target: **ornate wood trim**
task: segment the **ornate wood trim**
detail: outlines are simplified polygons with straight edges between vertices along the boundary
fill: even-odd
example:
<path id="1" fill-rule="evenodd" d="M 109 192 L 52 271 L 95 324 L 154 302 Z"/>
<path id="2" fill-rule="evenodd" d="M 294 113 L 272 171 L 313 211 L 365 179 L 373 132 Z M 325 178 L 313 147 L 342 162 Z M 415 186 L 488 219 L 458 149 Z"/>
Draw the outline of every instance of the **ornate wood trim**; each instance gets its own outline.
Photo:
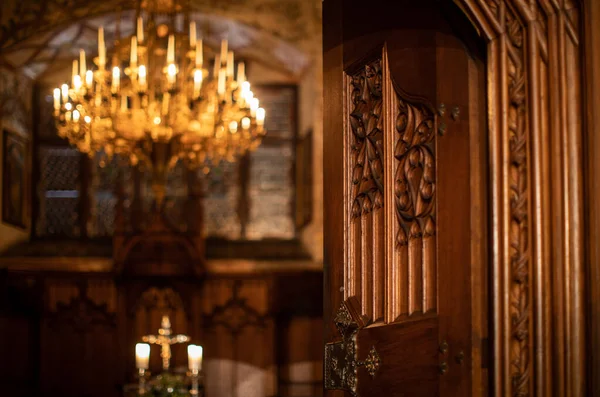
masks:
<path id="1" fill-rule="evenodd" d="M 585 357 L 582 346 L 584 323 L 582 308 L 583 294 L 581 244 L 582 234 L 582 215 L 581 148 L 582 130 L 578 120 L 582 117 L 579 55 L 581 51 L 577 32 L 578 8 L 575 2 L 508 0 L 454 0 L 488 42 L 488 83 L 489 147 L 491 172 L 492 266 L 492 284 L 494 351 L 494 395 L 531 396 L 563 395 L 585 396 Z"/>

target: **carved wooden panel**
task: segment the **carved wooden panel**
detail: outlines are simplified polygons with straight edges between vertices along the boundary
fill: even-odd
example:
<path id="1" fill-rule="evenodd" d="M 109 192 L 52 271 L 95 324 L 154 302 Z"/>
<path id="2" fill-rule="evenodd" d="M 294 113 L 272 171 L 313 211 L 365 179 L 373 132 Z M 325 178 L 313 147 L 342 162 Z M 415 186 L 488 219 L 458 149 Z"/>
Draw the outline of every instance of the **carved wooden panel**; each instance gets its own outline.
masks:
<path id="1" fill-rule="evenodd" d="M 347 163 L 349 214 L 347 218 L 348 230 L 348 263 L 345 275 L 345 297 L 359 297 L 362 313 L 370 321 L 392 322 L 400 316 L 427 312 L 435 309 L 437 297 L 435 226 L 435 115 L 429 106 L 409 99 L 394 86 L 387 69 L 387 57 L 383 48 L 381 57 L 359 66 L 357 72 L 347 74 L 347 124 L 349 128 L 346 159 Z M 386 237 L 386 226 L 393 229 L 393 236 Z M 384 197 L 388 197 L 389 208 L 384 209 Z M 384 168 L 391 170 L 390 175 L 384 175 Z M 386 253 L 390 251 L 391 257 L 387 259 Z"/>
<path id="2" fill-rule="evenodd" d="M 346 145 L 348 164 L 348 184 L 350 207 L 349 220 L 349 255 L 346 291 L 347 296 L 355 296 L 360 297 L 363 314 L 375 321 L 383 317 L 383 258 L 384 252 L 383 239 L 384 231 L 383 192 L 383 126 L 382 65 L 380 57 L 359 67 L 357 71 L 346 76 L 347 86 L 348 113 L 346 120 L 351 132 L 346 135 L 350 141 Z"/>
<path id="3" fill-rule="evenodd" d="M 425 105 L 410 102 L 389 84 L 392 91 L 393 126 L 392 139 L 394 149 L 392 162 L 394 171 L 393 182 L 393 194 L 395 219 L 394 230 L 395 240 L 391 268 L 388 272 L 388 290 L 387 320 L 392 321 L 400 316 L 427 312 L 435 309 L 437 297 L 436 272 L 435 205 L 435 163 L 435 118 L 433 112 Z"/>

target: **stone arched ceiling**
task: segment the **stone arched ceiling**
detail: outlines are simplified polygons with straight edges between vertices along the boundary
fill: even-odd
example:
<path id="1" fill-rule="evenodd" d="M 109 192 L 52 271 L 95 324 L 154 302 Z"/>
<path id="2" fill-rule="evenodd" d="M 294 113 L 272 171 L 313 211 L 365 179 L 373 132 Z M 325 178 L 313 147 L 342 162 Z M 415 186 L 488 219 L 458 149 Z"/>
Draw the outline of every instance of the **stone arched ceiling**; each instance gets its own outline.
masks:
<path id="1" fill-rule="evenodd" d="M 44 80 L 52 80 L 55 74 L 64 71 L 77 56 L 80 47 L 95 53 L 97 26 L 104 26 L 108 44 L 114 36 L 116 10 L 122 8 L 121 32 L 124 36 L 132 32 L 132 13 L 137 1 L 104 0 L 100 1 L 78 0 L 4 0 L 0 6 L 0 63 L 22 70 L 31 77 Z M 216 47 L 222 37 L 227 37 L 238 56 L 267 63 L 271 66 L 293 75 L 300 75 L 310 62 L 315 42 L 320 42 L 321 17 L 319 0 L 190 0 L 193 20 L 197 21 L 208 45 Z"/>

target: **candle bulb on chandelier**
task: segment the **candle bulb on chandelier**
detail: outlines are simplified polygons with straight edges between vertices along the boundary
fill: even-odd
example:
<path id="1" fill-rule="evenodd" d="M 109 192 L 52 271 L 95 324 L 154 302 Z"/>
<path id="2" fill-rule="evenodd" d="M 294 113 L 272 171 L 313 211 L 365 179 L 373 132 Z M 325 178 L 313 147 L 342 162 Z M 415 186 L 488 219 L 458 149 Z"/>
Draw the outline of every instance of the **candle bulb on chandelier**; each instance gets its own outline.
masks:
<path id="1" fill-rule="evenodd" d="M 137 51 L 137 39 L 134 35 L 131 40 L 131 47 L 130 60 L 130 64 L 131 68 L 135 68 L 137 65 L 138 56 Z"/>
<path id="2" fill-rule="evenodd" d="M 213 74 L 213 78 L 217 80 L 218 76 L 220 68 L 220 56 L 218 55 L 216 55 L 214 65 Z"/>
<path id="3" fill-rule="evenodd" d="M 167 79 L 169 83 L 171 86 L 175 84 L 177 71 L 177 68 L 175 64 L 172 63 L 168 65 L 167 70 Z"/>
<path id="4" fill-rule="evenodd" d="M 85 74 L 85 76 L 86 88 L 91 89 L 93 84 L 93 73 L 91 70 L 87 70 Z"/>
<path id="5" fill-rule="evenodd" d="M 251 124 L 251 120 L 247 117 L 244 117 L 241 121 L 242 128 L 245 130 L 247 130 L 249 129 Z"/>
<path id="6" fill-rule="evenodd" d="M 190 41 L 190 48 L 195 48 L 196 46 L 197 41 L 196 24 L 193 20 L 191 23 L 190 21 L 190 31 L 189 35 Z"/>
<path id="7" fill-rule="evenodd" d="M 244 62 L 239 62 L 238 65 L 237 81 L 238 85 L 242 85 L 245 81 L 245 66 Z"/>
<path id="8" fill-rule="evenodd" d="M 142 92 L 146 90 L 146 82 L 147 84 L 146 78 L 147 74 L 145 65 L 140 65 L 138 71 L 139 83 L 140 89 Z"/>
<path id="9" fill-rule="evenodd" d="M 112 84 L 111 82 L 112 93 L 117 93 L 118 90 L 120 85 L 120 71 L 119 67 L 115 66 L 112 71 Z"/>
<path id="10" fill-rule="evenodd" d="M 73 78 L 73 87 L 75 91 L 75 92 L 79 92 L 81 88 L 82 84 L 81 78 L 79 75 L 75 75 Z"/>
<path id="11" fill-rule="evenodd" d="M 261 127 L 265 124 L 264 123 L 266 113 L 264 108 L 258 108 L 256 111 L 256 121 L 258 126 Z"/>
<path id="12" fill-rule="evenodd" d="M 69 89 L 67 84 L 64 84 L 61 86 L 62 98 L 63 103 L 67 103 L 68 101 L 68 89 Z"/>
<path id="13" fill-rule="evenodd" d="M 79 63 L 80 71 L 79 73 L 82 80 L 85 76 L 86 70 L 86 62 L 85 51 L 82 49 L 80 49 L 80 61 Z"/>
<path id="14" fill-rule="evenodd" d="M 136 368 L 141 369 L 147 370 L 149 368 L 149 364 L 150 348 L 149 344 L 143 343 L 137 343 L 135 351 L 136 353 Z"/>
<path id="15" fill-rule="evenodd" d="M 225 92 L 226 75 L 225 74 L 223 70 L 221 69 L 218 74 L 218 88 L 217 90 L 219 95 L 223 95 Z"/>
<path id="16" fill-rule="evenodd" d="M 256 116 L 257 109 L 259 108 L 259 102 L 258 98 L 252 98 L 250 102 L 250 104 L 251 116 L 254 117 Z"/>
<path id="17" fill-rule="evenodd" d="M 101 70 L 103 70 L 105 66 L 105 61 L 106 51 L 104 39 L 104 30 L 102 26 L 101 26 L 98 31 L 98 65 Z"/>
<path id="18" fill-rule="evenodd" d="M 72 66 L 72 83 L 74 86 L 75 76 L 78 76 L 79 71 L 78 68 L 78 61 L 76 60 L 74 60 Z"/>
<path id="19" fill-rule="evenodd" d="M 231 121 L 229 125 L 229 129 L 230 133 L 235 134 L 237 131 L 238 127 L 238 123 L 235 121 Z"/>
<path id="20" fill-rule="evenodd" d="M 203 60 L 203 43 L 202 39 L 199 39 L 196 46 L 195 54 L 195 58 L 196 68 L 198 68 L 198 69 L 202 68 Z"/>
<path id="21" fill-rule="evenodd" d="M 197 99 L 200 95 L 200 91 L 202 83 L 203 78 L 202 74 L 202 70 L 198 69 L 197 69 L 195 70 L 194 71 L 194 86 L 193 91 L 194 89 L 193 95 L 194 99 Z"/>
<path id="22" fill-rule="evenodd" d="M 223 39 L 221 42 L 221 51 L 220 56 L 221 64 L 222 66 L 222 63 L 226 62 L 228 53 L 228 43 L 227 39 Z"/>
<path id="23" fill-rule="evenodd" d="M 137 42 L 141 45 L 144 39 L 143 24 L 143 20 L 141 16 L 137 18 Z"/>
<path id="24" fill-rule="evenodd" d="M 53 92 L 54 105 L 54 109 L 57 110 L 61 109 L 60 108 L 60 101 L 61 91 L 59 88 L 55 88 Z"/>
<path id="25" fill-rule="evenodd" d="M 227 57 L 227 78 L 233 78 L 234 76 L 234 55 L 232 51 L 229 51 Z"/>
<path id="26" fill-rule="evenodd" d="M 174 51 L 175 49 L 175 38 L 173 34 L 171 34 L 168 39 L 167 58 L 167 64 L 173 64 L 175 61 Z"/>

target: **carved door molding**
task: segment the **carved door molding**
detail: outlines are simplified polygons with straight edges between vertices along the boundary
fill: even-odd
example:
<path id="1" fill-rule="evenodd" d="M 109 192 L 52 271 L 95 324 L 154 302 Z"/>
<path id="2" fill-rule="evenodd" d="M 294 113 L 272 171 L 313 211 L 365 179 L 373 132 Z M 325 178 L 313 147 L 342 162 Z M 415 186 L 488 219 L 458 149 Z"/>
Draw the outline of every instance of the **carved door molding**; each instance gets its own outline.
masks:
<path id="1" fill-rule="evenodd" d="M 582 125 L 581 51 L 578 2 L 542 0 L 455 0 L 488 43 L 488 118 L 491 176 L 492 256 L 493 348 L 494 394 L 518 396 L 585 395 L 584 312 L 583 244 Z"/>

